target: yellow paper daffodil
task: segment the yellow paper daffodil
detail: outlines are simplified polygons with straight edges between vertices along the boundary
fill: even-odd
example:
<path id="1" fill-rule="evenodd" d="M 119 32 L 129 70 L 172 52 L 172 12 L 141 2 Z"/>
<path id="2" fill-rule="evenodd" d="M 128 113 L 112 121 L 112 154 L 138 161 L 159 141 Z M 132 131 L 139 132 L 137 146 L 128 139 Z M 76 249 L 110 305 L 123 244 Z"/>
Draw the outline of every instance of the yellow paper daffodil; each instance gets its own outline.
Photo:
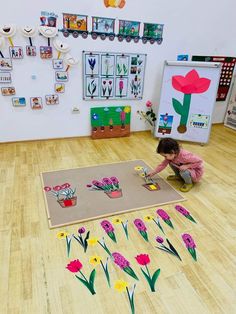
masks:
<path id="1" fill-rule="evenodd" d="M 121 224 L 122 222 L 123 221 L 119 218 L 114 218 L 113 221 L 114 224 Z"/>
<path id="2" fill-rule="evenodd" d="M 57 237 L 58 239 L 62 239 L 66 238 L 67 235 L 68 237 L 68 233 L 64 231 L 61 231 L 57 233 Z"/>
<path id="3" fill-rule="evenodd" d="M 95 256 L 91 256 L 89 260 L 89 263 L 94 266 L 96 266 L 96 265 L 100 264 L 101 260 L 101 257 L 97 255 L 93 255 Z"/>
<path id="4" fill-rule="evenodd" d="M 144 173 L 140 173 L 140 177 L 143 177 L 144 179 L 145 175 Z"/>
<path id="5" fill-rule="evenodd" d="M 92 238 L 91 238 L 87 240 L 88 245 L 91 246 L 95 246 L 97 244 L 98 238 L 94 238 L 96 237 Z"/>
<path id="6" fill-rule="evenodd" d="M 144 220 L 148 222 L 149 221 L 153 220 L 155 218 L 151 215 L 148 215 L 144 217 Z"/>
<path id="7" fill-rule="evenodd" d="M 143 167 L 141 166 L 137 166 L 133 169 L 136 171 L 140 171 L 143 170 Z"/>
<path id="8" fill-rule="evenodd" d="M 128 286 L 128 283 L 122 280 L 116 280 L 114 285 L 114 289 L 118 291 L 118 292 L 122 292 L 125 291 Z"/>

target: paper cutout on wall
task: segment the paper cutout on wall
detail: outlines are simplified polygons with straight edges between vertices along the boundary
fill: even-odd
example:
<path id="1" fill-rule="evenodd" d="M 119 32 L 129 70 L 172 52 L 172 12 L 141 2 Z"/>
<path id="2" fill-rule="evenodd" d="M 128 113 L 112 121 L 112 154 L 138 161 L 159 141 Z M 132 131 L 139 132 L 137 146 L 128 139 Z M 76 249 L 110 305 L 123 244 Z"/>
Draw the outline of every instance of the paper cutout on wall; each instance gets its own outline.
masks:
<path id="1" fill-rule="evenodd" d="M 10 58 L 15 59 L 23 59 L 23 48 L 20 46 L 10 46 L 9 49 Z"/>
<path id="2" fill-rule="evenodd" d="M 174 109 L 180 116 L 180 123 L 177 129 L 179 133 L 185 133 L 187 130 L 187 123 L 189 115 L 189 111 L 191 102 L 191 94 L 198 94 L 206 92 L 210 86 L 211 80 L 207 78 L 200 78 L 196 70 L 191 70 L 185 76 L 177 75 L 172 77 L 172 87 L 178 91 L 184 94 L 183 104 L 176 99 L 172 97 L 172 104 Z"/>
<path id="3" fill-rule="evenodd" d="M 40 46 L 40 57 L 43 59 L 48 59 L 52 58 L 52 47 L 50 46 Z"/>
<path id="4" fill-rule="evenodd" d="M 9 72 L 0 72 L 0 83 L 11 83 L 11 73 Z"/>
<path id="5" fill-rule="evenodd" d="M 12 100 L 12 105 L 15 107 L 22 107 L 26 106 L 26 99 L 23 97 L 13 97 Z"/>
<path id="6" fill-rule="evenodd" d="M 119 41 L 123 41 L 125 37 L 127 42 L 130 42 L 132 39 L 133 38 L 135 42 L 138 42 L 139 40 L 140 22 L 135 21 L 119 20 L 119 26 L 118 39 Z"/>
<path id="7" fill-rule="evenodd" d="M 164 25 L 162 24 L 144 23 L 144 25 L 142 41 L 145 44 L 148 40 L 151 44 L 155 44 L 153 43 L 157 42 L 157 44 L 161 44 L 163 40 L 162 33 L 163 35 L 163 29 Z"/>
<path id="8" fill-rule="evenodd" d="M 100 138 L 109 138 L 116 137 L 129 136 L 130 132 L 130 126 L 131 106 L 121 106 L 119 107 L 99 107 L 91 108 L 90 114 L 91 118 L 92 133 L 91 135 L 93 139 Z"/>
<path id="9" fill-rule="evenodd" d="M 33 26 L 24 26 L 19 28 L 23 36 L 29 38 L 29 41 L 30 45 L 28 46 L 26 46 L 26 54 L 29 56 L 36 56 L 36 48 L 32 43 L 32 36 L 33 38 L 36 34 L 37 28 Z M 34 47 L 33 51 L 30 51 L 33 49 L 30 47 Z M 28 54 L 27 52 L 28 50 Z"/>
<path id="10" fill-rule="evenodd" d="M 58 54 L 57 58 L 59 59 L 61 54 L 61 53 L 65 54 L 69 52 L 70 51 L 70 47 L 67 43 L 63 42 L 62 41 L 58 39 L 54 39 L 53 42 L 54 48 L 57 50 Z"/>
<path id="11" fill-rule="evenodd" d="M 67 65 L 65 72 L 66 70 L 66 72 L 69 71 L 70 67 L 75 67 L 79 62 L 79 60 L 73 57 L 69 54 L 66 54 L 65 58 L 64 56 L 64 61 L 65 65 Z"/>
<path id="12" fill-rule="evenodd" d="M 54 13 L 53 12 L 41 11 L 40 22 L 40 26 L 43 26 L 55 28 L 57 25 L 57 21 L 58 15 L 57 15 Z"/>
<path id="13" fill-rule="evenodd" d="M 91 37 L 96 40 L 99 35 L 102 40 L 105 40 L 107 36 L 108 36 L 111 41 L 115 39 L 115 35 L 114 31 L 115 25 L 115 19 L 110 18 L 98 17 L 92 17 L 92 28 Z"/>
<path id="14" fill-rule="evenodd" d="M 104 0 L 104 4 L 106 8 L 107 7 L 120 8 L 120 9 L 124 7 L 126 3 L 126 0 Z"/>
<path id="15" fill-rule="evenodd" d="M 12 39 L 12 38 L 15 34 L 17 30 L 16 25 L 12 24 L 7 25 L 1 26 L 0 27 L 0 33 L 3 37 L 8 38 L 9 42 L 12 47 L 14 46 Z"/>
<path id="16" fill-rule="evenodd" d="M 87 27 L 87 16 L 85 15 L 73 14 L 63 13 L 63 28 L 58 31 L 61 31 L 65 37 L 68 37 L 71 33 L 73 37 L 76 38 L 81 34 L 83 39 L 87 38 L 88 34 Z"/>
<path id="17" fill-rule="evenodd" d="M 202 129 L 207 129 L 209 126 L 210 121 L 210 117 L 209 115 L 195 114 L 191 114 L 191 116 L 189 122 L 190 127 L 192 127 Z"/>
<path id="18" fill-rule="evenodd" d="M 2 87 L 1 90 L 2 95 L 5 96 L 10 96 L 15 95 L 16 91 L 15 92 L 15 87 Z"/>
<path id="19" fill-rule="evenodd" d="M 12 62 L 11 58 L 0 58 L 0 70 L 3 71 L 11 71 L 13 67 L 12 66 Z"/>
<path id="20" fill-rule="evenodd" d="M 43 108 L 42 99 L 41 97 L 31 97 L 30 100 L 30 104 L 32 109 L 35 110 L 39 110 L 37 109 L 41 110 Z"/>
<path id="21" fill-rule="evenodd" d="M 51 94 L 53 95 L 46 95 L 45 97 L 45 101 L 47 105 L 54 105 L 59 104 L 59 96 L 55 94 Z"/>

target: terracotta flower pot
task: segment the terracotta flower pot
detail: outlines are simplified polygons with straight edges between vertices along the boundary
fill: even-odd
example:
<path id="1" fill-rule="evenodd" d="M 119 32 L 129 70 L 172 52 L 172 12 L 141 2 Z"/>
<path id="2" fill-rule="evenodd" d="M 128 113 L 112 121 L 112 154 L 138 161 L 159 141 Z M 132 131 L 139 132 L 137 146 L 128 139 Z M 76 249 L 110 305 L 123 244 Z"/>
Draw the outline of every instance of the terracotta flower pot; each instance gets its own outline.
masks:
<path id="1" fill-rule="evenodd" d="M 120 190 L 110 191 L 105 191 L 105 192 L 109 198 L 118 198 L 122 197 L 123 193 L 122 195 L 122 189 L 118 189 Z"/>
<path id="2" fill-rule="evenodd" d="M 64 208 L 67 207 L 75 206 L 77 203 L 77 196 L 72 197 L 74 198 L 68 199 L 64 199 L 58 200 L 58 202 L 60 205 L 60 206 Z"/>

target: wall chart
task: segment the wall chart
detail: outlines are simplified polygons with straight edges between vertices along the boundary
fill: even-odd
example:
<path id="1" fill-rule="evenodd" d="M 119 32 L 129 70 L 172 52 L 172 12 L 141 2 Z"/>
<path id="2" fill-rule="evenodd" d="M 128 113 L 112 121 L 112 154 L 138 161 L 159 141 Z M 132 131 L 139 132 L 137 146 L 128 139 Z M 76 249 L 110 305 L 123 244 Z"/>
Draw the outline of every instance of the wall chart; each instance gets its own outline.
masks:
<path id="1" fill-rule="evenodd" d="M 113 99 L 142 99 L 146 59 L 146 54 L 120 53 L 92 52 L 83 51 L 83 56 L 83 98 L 86 100 L 93 100 L 100 99 L 104 100 Z"/>

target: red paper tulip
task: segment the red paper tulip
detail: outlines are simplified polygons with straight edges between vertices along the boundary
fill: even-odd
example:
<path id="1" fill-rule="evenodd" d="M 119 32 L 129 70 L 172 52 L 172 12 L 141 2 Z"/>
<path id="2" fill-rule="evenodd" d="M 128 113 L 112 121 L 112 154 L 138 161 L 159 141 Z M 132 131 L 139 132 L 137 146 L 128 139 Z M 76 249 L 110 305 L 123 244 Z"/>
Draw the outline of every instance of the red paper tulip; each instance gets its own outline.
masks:
<path id="1" fill-rule="evenodd" d="M 139 254 L 141 255 L 137 255 L 135 258 L 140 265 L 145 266 L 150 263 L 150 259 L 148 254 Z"/>
<path id="2" fill-rule="evenodd" d="M 66 268 L 70 271 L 74 273 L 79 271 L 81 270 L 83 265 L 82 264 L 78 259 L 73 261 L 72 261 L 68 264 Z"/>

